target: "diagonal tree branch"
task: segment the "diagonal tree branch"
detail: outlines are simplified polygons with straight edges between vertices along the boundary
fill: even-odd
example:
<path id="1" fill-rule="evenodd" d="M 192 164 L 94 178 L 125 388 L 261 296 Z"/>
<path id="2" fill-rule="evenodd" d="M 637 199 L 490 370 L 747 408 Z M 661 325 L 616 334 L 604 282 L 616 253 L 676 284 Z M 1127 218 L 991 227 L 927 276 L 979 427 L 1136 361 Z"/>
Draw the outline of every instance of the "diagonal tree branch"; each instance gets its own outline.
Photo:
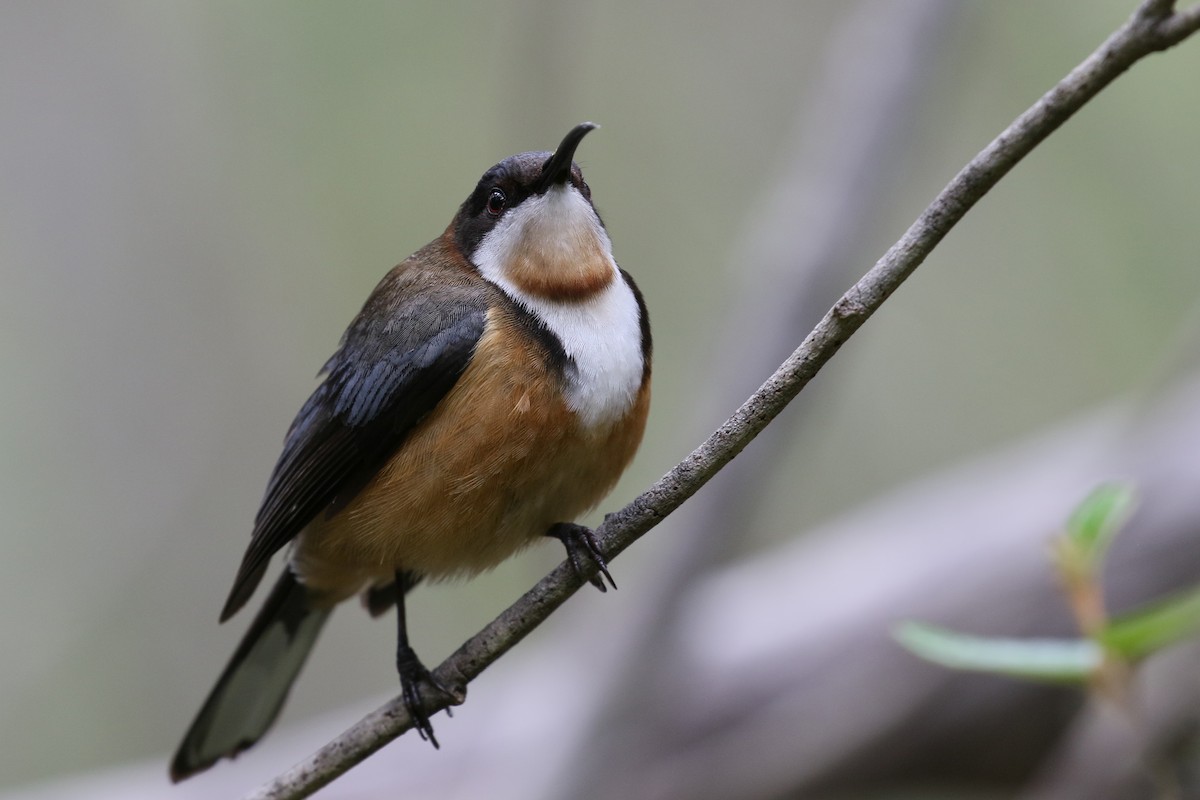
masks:
<path id="1" fill-rule="evenodd" d="M 1094 96 L 1145 55 L 1171 47 L 1200 28 L 1200 4 L 1177 13 L 1171 0 L 1145 0 L 1122 27 L 982 150 L 950 182 L 887 253 L 835 304 L 799 347 L 725 423 L 684 460 L 622 510 L 608 517 L 596 532 L 602 548 L 610 558 L 616 556 L 691 497 L 775 418 L 844 344 L 923 261 L 959 220 L 1015 165 Z M 433 672 L 438 682 L 465 692 L 465 686 L 540 624 L 582 585 L 580 580 L 564 562 L 449 657 Z M 307 797 L 413 726 L 398 698 L 372 713 L 318 751 L 249 796 L 257 800 Z M 432 713 L 444 706 L 429 703 L 425 708 Z"/>

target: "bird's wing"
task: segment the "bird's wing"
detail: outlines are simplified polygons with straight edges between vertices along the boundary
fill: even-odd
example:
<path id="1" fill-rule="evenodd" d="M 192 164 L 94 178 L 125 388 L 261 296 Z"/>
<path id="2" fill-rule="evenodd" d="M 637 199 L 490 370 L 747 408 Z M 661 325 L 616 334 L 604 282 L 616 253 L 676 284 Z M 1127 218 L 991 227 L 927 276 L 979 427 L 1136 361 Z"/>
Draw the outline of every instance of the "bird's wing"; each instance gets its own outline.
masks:
<path id="1" fill-rule="evenodd" d="M 220 619 L 226 620 L 247 601 L 260 581 L 271 556 L 293 538 L 320 513 L 335 513 L 355 496 L 402 443 L 409 432 L 441 401 L 465 370 L 486 324 L 487 290 L 466 280 L 430 280 L 427 272 L 406 261 L 383 280 L 345 334 L 338 350 L 323 368 L 324 380 L 305 404 L 291 426 L 257 516 L 252 537 Z"/>

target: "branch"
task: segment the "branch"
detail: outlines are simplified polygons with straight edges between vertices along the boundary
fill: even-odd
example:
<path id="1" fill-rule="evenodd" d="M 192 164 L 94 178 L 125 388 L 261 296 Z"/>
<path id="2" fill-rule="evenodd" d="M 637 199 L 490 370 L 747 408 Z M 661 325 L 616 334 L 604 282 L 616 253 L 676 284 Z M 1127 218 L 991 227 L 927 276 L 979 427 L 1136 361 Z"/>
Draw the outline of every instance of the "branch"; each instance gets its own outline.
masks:
<path id="1" fill-rule="evenodd" d="M 691 497 L 767 426 L 932 251 L 958 221 L 1023 158 L 1089 100 L 1142 57 L 1174 45 L 1200 28 L 1200 5 L 1175 14 L 1172 1 L 1146 0 L 1126 23 L 1074 70 L 1026 111 L 963 168 L 888 252 L 836 303 L 794 353 L 775 372 L 717 431 L 667 474 L 618 513 L 609 516 L 596 532 L 602 549 L 612 559 Z M 580 580 L 564 562 L 442 663 L 433 673 L 440 683 L 460 690 L 533 630 L 581 586 Z M 261 800 L 307 797 L 409 729 L 412 723 L 398 698 L 370 714 L 324 747 L 249 796 Z M 444 707 L 430 702 L 425 707 L 431 713 Z"/>

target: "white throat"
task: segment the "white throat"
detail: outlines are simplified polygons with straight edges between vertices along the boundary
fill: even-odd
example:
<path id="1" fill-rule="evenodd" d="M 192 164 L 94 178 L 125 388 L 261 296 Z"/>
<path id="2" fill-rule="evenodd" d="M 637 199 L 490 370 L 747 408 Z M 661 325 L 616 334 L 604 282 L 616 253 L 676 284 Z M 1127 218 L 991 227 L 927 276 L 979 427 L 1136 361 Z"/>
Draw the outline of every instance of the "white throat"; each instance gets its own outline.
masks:
<path id="1" fill-rule="evenodd" d="M 621 274 L 611 254 L 611 243 L 589 202 L 570 184 L 550 189 L 545 195 L 529 197 L 499 220 L 480 242 L 473 259 L 482 276 L 542 321 L 559 340 L 575 369 L 568 368 L 567 403 L 586 428 L 601 428 L 619 421 L 633 404 L 642 382 L 643 368 L 640 313 L 634 293 Z M 570 243 L 580 236 L 591 236 L 601 243 L 603 256 L 613 278 L 602 289 L 583 300 L 555 300 L 525 292 L 505 274 L 505 265 L 511 263 L 531 224 L 541 237 L 553 237 L 555 246 L 565 258 L 570 258 Z"/>

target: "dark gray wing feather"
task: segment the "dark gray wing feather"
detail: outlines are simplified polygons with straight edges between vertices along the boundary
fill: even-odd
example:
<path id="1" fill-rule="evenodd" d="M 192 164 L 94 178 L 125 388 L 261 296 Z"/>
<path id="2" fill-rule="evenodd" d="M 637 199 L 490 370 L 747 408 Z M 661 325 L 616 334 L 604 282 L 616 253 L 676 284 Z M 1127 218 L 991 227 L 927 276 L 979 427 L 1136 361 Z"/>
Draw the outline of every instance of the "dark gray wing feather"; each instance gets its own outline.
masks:
<path id="1" fill-rule="evenodd" d="M 354 497 L 403 442 L 408 433 L 439 403 L 465 370 L 486 324 L 487 290 L 464 281 L 451 283 L 423 280 L 421 272 L 400 267 L 383 280 L 346 333 L 338 350 L 323 368 L 324 380 L 304 405 L 289 430 L 285 446 L 269 482 L 250 543 L 221 616 L 224 621 L 246 602 L 260 581 L 272 555 L 293 538 L 318 514 L 336 512 Z"/>

